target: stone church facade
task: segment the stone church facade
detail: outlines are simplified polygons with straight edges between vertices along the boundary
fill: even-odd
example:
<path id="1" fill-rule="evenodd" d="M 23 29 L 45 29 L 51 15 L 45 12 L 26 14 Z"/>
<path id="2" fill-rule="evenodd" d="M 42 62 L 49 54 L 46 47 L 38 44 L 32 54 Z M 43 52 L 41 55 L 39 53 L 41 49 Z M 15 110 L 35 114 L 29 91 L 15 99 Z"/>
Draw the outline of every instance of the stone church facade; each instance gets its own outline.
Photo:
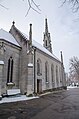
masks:
<path id="1" fill-rule="evenodd" d="M 48 30 L 48 26 L 47 19 L 45 19 L 45 29 L 43 41 L 43 46 L 36 42 L 37 41 L 32 40 L 32 24 L 30 24 L 29 37 L 27 37 L 27 35 L 23 33 L 18 29 L 15 26 L 15 25 L 14 21 L 9 32 L 6 31 L 2 29 L 0 29 L 0 96 L 1 96 L 7 93 L 7 90 L 12 89 L 20 89 L 21 93 L 24 94 L 28 94 L 39 93 L 48 90 L 56 88 L 60 88 L 65 86 L 65 74 L 64 70 L 62 52 L 61 53 L 61 61 L 53 54 L 52 49 L 51 39 L 50 34 Z"/>

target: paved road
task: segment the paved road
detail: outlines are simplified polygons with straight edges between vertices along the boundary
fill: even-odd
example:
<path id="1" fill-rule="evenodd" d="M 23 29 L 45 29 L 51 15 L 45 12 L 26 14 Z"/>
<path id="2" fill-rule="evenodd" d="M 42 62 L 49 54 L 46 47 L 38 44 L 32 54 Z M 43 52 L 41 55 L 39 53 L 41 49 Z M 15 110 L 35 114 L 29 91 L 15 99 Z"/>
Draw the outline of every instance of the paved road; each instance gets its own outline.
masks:
<path id="1" fill-rule="evenodd" d="M 0 119 L 79 119 L 79 88 L 74 88 L 76 89 L 71 89 L 64 91 L 50 94 L 43 96 L 42 95 L 39 99 L 29 100 L 31 101 L 26 101 L 14 103 L 4 104 L 0 104 Z"/>

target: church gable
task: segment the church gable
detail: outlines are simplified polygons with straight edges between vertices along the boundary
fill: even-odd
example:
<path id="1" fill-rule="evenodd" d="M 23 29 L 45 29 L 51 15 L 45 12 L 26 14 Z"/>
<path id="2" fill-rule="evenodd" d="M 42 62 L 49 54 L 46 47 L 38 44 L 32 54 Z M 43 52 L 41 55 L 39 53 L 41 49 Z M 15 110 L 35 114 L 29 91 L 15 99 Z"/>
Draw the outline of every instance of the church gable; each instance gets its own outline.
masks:
<path id="1" fill-rule="evenodd" d="M 2 29 L 0 29 L 0 41 L 5 41 L 17 46 L 20 47 L 20 46 L 14 37 L 8 32 Z"/>
<path id="2" fill-rule="evenodd" d="M 14 21 L 13 24 L 9 32 L 10 32 L 17 41 L 18 42 L 20 46 L 24 48 L 25 47 L 27 47 L 28 38 L 23 34 L 25 33 L 23 33 L 15 27 Z"/>

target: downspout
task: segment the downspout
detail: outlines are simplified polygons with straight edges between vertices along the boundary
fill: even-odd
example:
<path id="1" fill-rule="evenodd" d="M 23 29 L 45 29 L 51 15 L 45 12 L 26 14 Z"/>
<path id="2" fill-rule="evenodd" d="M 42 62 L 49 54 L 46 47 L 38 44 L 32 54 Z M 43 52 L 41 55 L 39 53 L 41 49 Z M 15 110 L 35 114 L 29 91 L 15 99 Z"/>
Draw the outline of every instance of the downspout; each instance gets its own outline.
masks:
<path id="1" fill-rule="evenodd" d="M 37 48 L 33 47 L 34 51 L 34 95 L 36 92 L 36 49 Z"/>

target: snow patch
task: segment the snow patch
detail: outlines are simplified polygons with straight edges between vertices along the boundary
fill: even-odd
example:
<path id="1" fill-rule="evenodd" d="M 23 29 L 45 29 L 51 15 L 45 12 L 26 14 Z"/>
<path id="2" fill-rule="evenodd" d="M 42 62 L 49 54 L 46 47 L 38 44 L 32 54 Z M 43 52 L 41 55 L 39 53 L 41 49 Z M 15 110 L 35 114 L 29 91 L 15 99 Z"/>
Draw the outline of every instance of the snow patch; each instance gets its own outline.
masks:
<path id="1" fill-rule="evenodd" d="M 30 99 L 40 98 L 38 96 L 34 97 L 26 97 L 26 95 L 22 95 L 18 97 L 8 97 L 2 98 L 2 101 L 1 99 L 0 104 L 5 103 L 14 102 L 26 100 L 32 100 Z"/>
<path id="2" fill-rule="evenodd" d="M 13 95 L 20 94 L 20 89 L 8 89 L 7 92 L 8 95 Z"/>
<path id="3" fill-rule="evenodd" d="M 30 63 L 29 62 L 28 67 L 33 67 L 33 65 L 34 64 Z"/>
<path id="4" fill-rule="evenodd" d="M 40 50 L 49 55 L 55 59 L 59 61 L 59 59 L 52 53 L 50 53 L 45 47 L 44 48 L 41 44 L 37 43 L 34 39 L 33 42 L 32 42 L 34 47 L 38 48 Z"/>
<path id="5" fill-rule="evenodd" d="M 5 61 L 0 61 L 0 65 L 1 63 L 3 66 L 4 62 Z"/>
<path id="6" fill-rule="evenodd" d="M 20 46 L 13 36 L 8 32 L 2 29 L 0 29 L 0 39 L 3 39 L 15 45 Z"/>

